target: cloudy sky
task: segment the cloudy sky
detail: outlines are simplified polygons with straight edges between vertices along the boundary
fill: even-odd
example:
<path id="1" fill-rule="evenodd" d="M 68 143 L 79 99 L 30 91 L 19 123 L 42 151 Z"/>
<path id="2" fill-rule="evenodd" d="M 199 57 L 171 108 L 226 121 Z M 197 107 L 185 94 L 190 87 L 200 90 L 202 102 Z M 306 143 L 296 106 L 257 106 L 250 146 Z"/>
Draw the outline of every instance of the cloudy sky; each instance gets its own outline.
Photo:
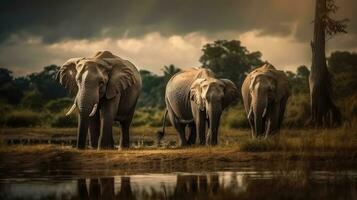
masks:
<path id="1" fill-rule="evenodd" d="M 249 51 L 261 51 L 264 59 L 284 70 L 293 70 L 300 65 L 310 65 L 311 52 L 309 44 L 312 36 L 312 24 L 314 9 L 314 0 L 181 0 L 96 0 L 0 0 L 0 67 L 10 68 L 17 76 L 41 70 L 45 66 L 51 64 L 60 65 L 70 58 L 90 56 L 99 50 L 109 50 L 122 57 L 130 60 L 141 69 L 147 69 L 159 74 L 163 65 L 174 64 L 180 68 L 199 66 L 198 60 L 202 53 L 201 49 L 204 44 L 219 39 L 237 39 L 242 41 L 242 45 L 247 47 Z M 350 18 L 348 34 L 340 35 L 328 40 L 327 51 L 344 50 L 357 51 L 357 0 L 336 0 L 340 9 L 337 14 L 336 18 Z"/>

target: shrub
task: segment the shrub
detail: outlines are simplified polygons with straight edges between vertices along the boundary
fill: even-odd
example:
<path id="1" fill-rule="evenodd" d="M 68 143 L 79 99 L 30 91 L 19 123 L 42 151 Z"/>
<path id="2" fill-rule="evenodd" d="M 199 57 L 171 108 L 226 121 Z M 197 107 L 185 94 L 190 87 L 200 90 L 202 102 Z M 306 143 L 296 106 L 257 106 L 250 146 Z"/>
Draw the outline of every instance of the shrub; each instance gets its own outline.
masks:
<path id="1" fill-rule="evenodd" d="M 222 125 L 227 127 L 230 128 L 236 128 L 234 129 L 241 128 L 250 128 L 250 126 L 248 120 L 247 120 L 245 111 L 242 105 L 237 105 L 233 107 L 223 113 L 222 118 Z"/>
<path id="2" fill-rule="evenodd" d="M 60 112 L 69 107 L 73 104 L 73 100 L 70 98 L 59 98 L 61 99 L 52 100 L 47 103 L 44 108 L 48 111 L 51 112 L 56 113 Z"/>
<path id="3" fill-rule="evenodd" d="M 289 99 L 286 108 L 286 110 L 283 123 L 287 126 L 290 127 L 303 127 L 307 123 L 310 118 L 310 107 L 309 98 L 308 94 L 301 94 L 297 95 L 292 95 Z"/>
<path id="4" fill-rule="evenodd" d="M 57 114 L 52 121 L 51 124 L 52 127 L 76 127 L 77 125 L 77 119 L 76 115 L 72 114 L 68 116 L 67 116 L 63 114 Z"/>
<path id="5" fill-rule="evenodd" d="M 9 114 L 6 118 L 6 126 L 11 127 L 33 127 L 41 125 L 41 114 L 28 110 L 24 110 L 20 111 L 15 111 Z"/>
<path id="6" fill-rule="evenodd" d="M 7 113 L 12 112 L 10 111 L 14 108 L 12 106 L 6 103 L 5 102 L 5 101 L 0 100 L 0 127 L 4 126 L 6 122 L 6 119 Z"/>
<path id="7" fill-rule="evenodd" d="M 164 114 L 164 110 L 156 108 L 148 107 L 144 107 L 136 110 L 134 116 L 132 125 L 135 126 L 139 126 L 148 125 L 152 127 L 158 127 L 162 125 L 162 118 Z M 167 123 L 168 126 L 169 123 Z M 168 118 L 167 121 L 168 122 Z"/>

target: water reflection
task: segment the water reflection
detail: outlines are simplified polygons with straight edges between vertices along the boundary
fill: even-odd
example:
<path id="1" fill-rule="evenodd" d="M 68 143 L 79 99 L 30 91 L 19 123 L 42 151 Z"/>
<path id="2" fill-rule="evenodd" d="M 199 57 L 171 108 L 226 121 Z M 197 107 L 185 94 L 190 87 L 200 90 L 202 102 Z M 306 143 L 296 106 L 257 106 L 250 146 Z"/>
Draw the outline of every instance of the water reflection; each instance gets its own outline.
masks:
<path id="1" fill-rule="evenodd" d="M 0 199 L 109 199 L 210 199 L 322 199 L 357 199 L 357 175 L 355 171 L 339 172 L 340 173 L 321 171 L 311 172 L 304 176 L 296 171 L 286 173 L 265 171 L 263 172 L 219 172 L 203 174 L 182 173 L 174 174 L 150 174 L 123 176 L 92 178 L 83 178 L 71 180 L 52 180 L 48 179 L 32 180 L 15 180 L 9 179 L 0 181 Z"/>

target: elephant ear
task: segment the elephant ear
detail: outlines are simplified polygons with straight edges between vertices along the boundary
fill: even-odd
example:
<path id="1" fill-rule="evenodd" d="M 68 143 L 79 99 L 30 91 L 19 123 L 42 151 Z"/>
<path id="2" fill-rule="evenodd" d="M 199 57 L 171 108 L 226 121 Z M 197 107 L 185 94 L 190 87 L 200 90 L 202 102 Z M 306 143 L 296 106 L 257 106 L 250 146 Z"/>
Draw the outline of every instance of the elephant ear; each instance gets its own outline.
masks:
<path id="1" fill-rule="evenodd" d="M 205 81 L 207 79 L 201 78 L 197 78 L 199 79 L 195 80 L 191 86 L 190 91 L 190 100 L 196 103 L 201 111 L 205 110 L 204 109 L 204 104 L 201 93 L 202 93 L 201 83 Z"/>
<path id="2" fill-rule="evenodd" d="M 223 100 L 223 106 L 224 108 L 228 106 L 231 103 L 237 98 L 239 94 L 238 89 L 234 83 L 231 80 L 227 79 L 221 79 L 221 80 L 224 84 L 225 85 L 224 90 L 224 95 L 225 93 Z"/>
<path id="3" fill-rule="evenodd" d="M 78 87 L 76 83 L 76 79 L 77 71 L 76 66 L 78 62 L 84 59 L 85 58 L 73 58 L 71 59 L 70 59 L 61 66 L 58 71 L 56 75 L 56 80 L 59 81 L 60 84 L 70 91 L 70 93 L 75 94 L 77 93 L 78 89 Z"/>
<path id="4" fill-rule="evenodd" d="M 106 93 L 106 99 L 110 99 L 121 93 L 123 91 L 135 84 L 136 82 L 135 73 L 134 75 L 133 69 L 126 65 L 120 60 L 116 59 L 104 59 L 111 67 L 112 69 L 110 73 L 110 77 L 108 83 Z"/>

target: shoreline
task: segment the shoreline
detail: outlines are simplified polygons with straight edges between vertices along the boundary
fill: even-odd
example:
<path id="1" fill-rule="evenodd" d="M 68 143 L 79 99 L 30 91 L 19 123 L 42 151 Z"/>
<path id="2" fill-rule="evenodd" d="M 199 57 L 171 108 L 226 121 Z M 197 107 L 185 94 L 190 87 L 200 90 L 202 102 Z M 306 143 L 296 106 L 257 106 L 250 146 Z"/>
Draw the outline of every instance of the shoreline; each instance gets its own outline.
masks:
<path id="1" fill-rule="evenodd" d="M 274 165 L 283 165 L 284 167 L 293 168 L 298 163 L 303 163 L 311 167 L 315 163 L 328 163 L 328 165 L 347 165 L 356 166 L 357 160 L 357 152 L 334 152 L 330 151 L 322 152 L 297 152 L 293 151 L 285 152 L 280 151 L 260 152 L 241 152 L 239 148 L 229 147 L 196 147 L 183 149 L 179 148 L 175 149 L 146 149 L 112 150 L 79 150 L 69 147 L 63 147 L 56 145 L 29 145 L 27 146 L 9 146 L 5 147 L 0 150 L 0 177 L 17 177 L 25 175 L 54 175 L 67 174 L 78 175 L 118 173 L 157 172 L 192 171 L 207 171 L 231 168 L 242 168 L 251 166 L 262 167 L 270 167 L 274 168 Z"/>

